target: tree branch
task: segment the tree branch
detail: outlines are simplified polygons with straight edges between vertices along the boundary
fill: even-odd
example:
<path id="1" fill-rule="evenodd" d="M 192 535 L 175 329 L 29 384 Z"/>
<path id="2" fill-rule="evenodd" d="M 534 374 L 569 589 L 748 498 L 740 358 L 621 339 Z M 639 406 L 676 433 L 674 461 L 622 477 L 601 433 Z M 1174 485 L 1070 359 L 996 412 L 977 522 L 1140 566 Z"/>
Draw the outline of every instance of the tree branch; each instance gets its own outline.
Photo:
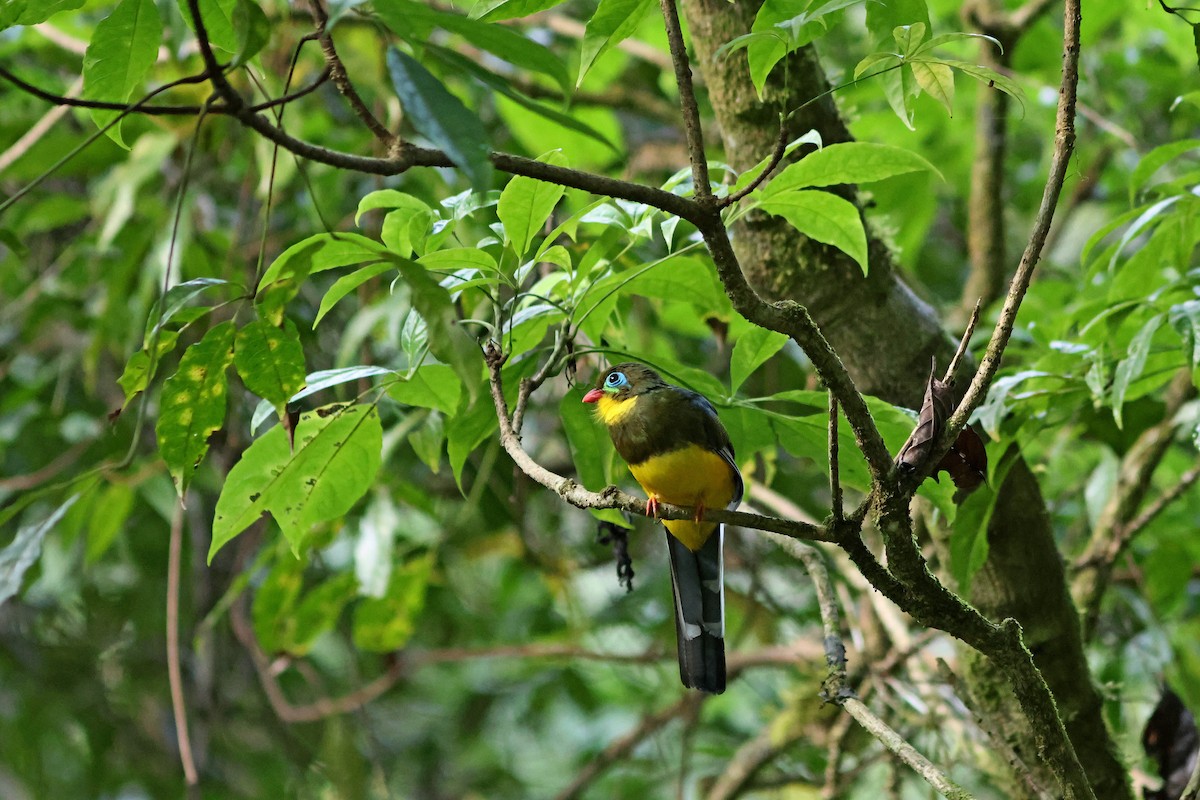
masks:
<path id="1" fill-rule="evenodd" d="M 691 70 L 682 33 L 676 0 L 660 0 L 677 87 L 679 92 L 684 128 L 693 178 L 693 191 L 696 198 L 707 201 L 712 198 L 707 160 L 704 150 L 703 135 L 699 112 L 692 80 Z"/>
<path id="2" fill-rule="evenodd" d="M 311 0 L 310 5 L 312 15 L 317 27 L 317 39 L 321 47 L 332 80 L 355 114 L 379 141 L 387 145 L 393 144 L 397 137 L 383 125 L 367 106 L 351 82 L 327 28 L 328 16 L 320 0 Z"/>

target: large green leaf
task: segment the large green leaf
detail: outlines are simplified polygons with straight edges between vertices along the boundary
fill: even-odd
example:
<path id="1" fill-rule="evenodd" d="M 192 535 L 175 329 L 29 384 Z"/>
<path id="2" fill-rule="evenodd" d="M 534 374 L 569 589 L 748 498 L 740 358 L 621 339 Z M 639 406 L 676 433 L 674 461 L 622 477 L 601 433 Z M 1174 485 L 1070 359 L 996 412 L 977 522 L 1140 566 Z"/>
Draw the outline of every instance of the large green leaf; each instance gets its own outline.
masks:
<path id="1" fill-rule="evenodd" d="M 301 416 L 297 425 L 294 454 L 282 426 L 274 427 L 250 445 L 228 474 L 216 506 L 209 560 L 227 543 L 267 512 L 274 517 L 293 550 L 297 552 L 313 525 L 344 515 L 369 489 L 381 464 L 382 428 L 374 405 L 331 405 Z"/>
<path id="2" fill-rule="evenodd" d="M 239 0 L 199 0 L 198 5 L 211 44 L 231 54 L 237 54 L 245 32 L 239 32 L 235 23 L 235 12 Z M 180 10 L 189 27 L 195 32 L 192 18 L 187 6 L 187 0 L 177 0 Z"/>
<path id="3" fill-rule="evenodd" d="M 320 322 L 339 301 L 371 279 L 395 270 L 395 266 L 388 262 L 376 262 L 362 267 L 349 274 L 338 279 L 323 296 L 312 326 L 314 330 Z"/>
<path id="4" fill-rule="evenodd" d="M 896 27 L 920 23 L 925 31 L 930 29 L 930 18 L 926 0 L 887 0 L 887 2 L 869 2 L 865 3 L 867 28 L 875 45 L 890 44 Z"/>
<path id="5" fill-rule="evenodd" d="M 84 0 L 4 0 L 0 5 L 0 31 L 15 25 L 30 26 L 40 24 L 61 11 L 80 8 L 84 4 Z"/>
<path id="6" fill-rule="evenodd" d="M 541 230 L 565 191 L 564 187 L 523 176 L 517 176 L 511 179 L 501 194 L 496 212 L 504 226 L 505 235 L 516 253 L 519 260 L 523 258 L 533 240 Z M 566 159 L 560 151 L 550 151 L 537 160 L 561 166 L 566 165 Z"/>
<path id="7" fill-rule="evenodd" d="M 760 201 L 758 205 L 767 212 L 781 216 L 802 233 L 811 238 L 838 248 L 856 260 L 866 274 L 868 268 L 866 233 L 858 210 L 852 203 L 828 192 L 809 190 L 791 190 L 772 195 Z"/>
<path id="8" fill-rule="evenodd" d="M 543 118 L 601 143 L 616 153 L 620 152 L 609 138 L 581 119 L 579 114 L 564 113 L 551 105 L 538 101 L 516 88 L 504 76 L 499 75 L 480 64 L 450 49 L 431 44 L 425 44 L 425 51 L 459 73 L 470 75 L 482 84 L 516 103 L 525 109 Z"/>
<path id="9" fill-rule="evenodd" d="M 420 266 L 411 262 L 400 264 L 401 273 L 410 290 L 412 304 L 426 324 L 429 350 L 438 360 L 451 366 L 460 377 L 469 397 L 474 399 L 482 383 L 483 360 L 481 347 L 457 322 L 456 307 L 448 291 Z"/>
<path id="10" fill-rule="evenodd" d="M 84 97 L 103 101 L 125 103 L 142 84 L 148 71 L 155 63 L 163 31 L 162 20 L 154 0 L 122 0 L 110 15 L 97 24 L 83 61 Z M 120 112 L 114 110 L 92 109 L 91 114 L 98 127 L 103 128 L 119 116 Z M 123 147 L 127 147 L 121 135 L 121 124 L 108 130 L 108 135 Z"/>
<path id="11" fill-rule="evenodd" d="M 581 51 L 579 71 L 576 84 L 581 85 L 586 74 L 597 59 L 610 48 L 632 35 L 651 8 L 655 5 L 653 0 L 600 0 L 599 6 L 587 23 Z"/>
<path id="12" fill-rule="evenodd" d="M 228 392 L 227 369 L 233 360 L 236 329 L 232 322 L 224 322 L 214 327 L 198 342 L 187 349 L 181 359 L 177 372 L 164 382 L 156 431 L 158 446 L 181 498 L 185 493 L 195 469 L 207 453 L 209 436 L 221 427 L 225 418 Z"/>
<path id="13" fill-rule="evenodd" d="M 940 172 L 924 158 L 910 150 L 890 145 L 862 142 L 849 142 L 832 144 L 808 154 L 779 173 L 760 194 L 764 199 L 787 190 L 809 187 L 819 187 L 843 184 L 859 184 L 882 180 L 896 175 L 926 170 L 941 176 Z"/>
<path id="14" fill-rule="evenodd" d="M 789 340 L 789 336 L 756 326 L 753 326 L 737 339 L 732 352 L 730 365 L 731 393 L 735 393 L 750 374 L 786 345 Z"/>
<path id="15" fill-rule="evenodd" d="M 374 0 L 373 6 L 382 19 L 395 34 L 421 46 L 430 38 L 425 31 L 432 25 L 459 35 L 476 47 L 520 68 L 548 76 L 558 84 L 564 93 L 571 91 L 571 84 L 564 62 L 543 45 L 509 27 L 481 21 L 447 11 L 441 11 L 426 4 L 407 0 Z"/>
<path id="16" fill-rule="evenodd" d="M 285 320 L 282 329 L 262 319 L 249 322 L 236 333 L 234 363 L 243 382 L 248 389 L 273 405 L 281 416 L 289 399 L 303 387 L 306 375 L 304 353 L 295 324 L 289 319 Z"/>
<path id="17" fill-rule="evenodd" d="M 549 9 L 566 1 L 564 0 L 481 0 L 473 6 L 471 13 L 472 17 L 488 21 L 499 21 L 528 16 Z"/>
<path id="18" fill-rule="evenodd" d="M 396 381 L 388 386 L 388 395 L 398 402 L 409 405 L 439 410 L 449 415 L 454 414 L 458 407 L 461 395 L 462 381 L 451 367 L 443 364 L 426 364 L 421 366 L 405 379 Z"/>
<path id="19" fill-rule="evenodd" d="M 388 70 L 406 117 L 416 130 L 445 152 L 452 162 L 464 172 L 474 189 L 481 191 L 491 188 L 493 170 L 489 159 L 490 149 L 487 135 L 481 120 L 471 111 L 420 63 L 396 47 L 389 47 L 387 54 Z"/>

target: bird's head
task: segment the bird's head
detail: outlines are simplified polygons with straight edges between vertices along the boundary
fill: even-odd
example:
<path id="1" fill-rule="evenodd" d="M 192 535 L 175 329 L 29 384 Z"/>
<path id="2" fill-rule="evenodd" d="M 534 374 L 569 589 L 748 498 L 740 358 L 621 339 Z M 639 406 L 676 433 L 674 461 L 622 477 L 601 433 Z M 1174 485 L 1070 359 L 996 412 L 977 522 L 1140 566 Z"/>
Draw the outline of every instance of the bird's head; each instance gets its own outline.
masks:
<path id="1" fill-rule="evenodd" d="M 595 386 L 583 396 L 583 402 L 596 404 L 600 416 L 610 424 L 632 407 L 624 404 L 646 392 L 666 385 L 655 371 L 641 364 L 629 362 L 613 366 L 599 377 Z"/>

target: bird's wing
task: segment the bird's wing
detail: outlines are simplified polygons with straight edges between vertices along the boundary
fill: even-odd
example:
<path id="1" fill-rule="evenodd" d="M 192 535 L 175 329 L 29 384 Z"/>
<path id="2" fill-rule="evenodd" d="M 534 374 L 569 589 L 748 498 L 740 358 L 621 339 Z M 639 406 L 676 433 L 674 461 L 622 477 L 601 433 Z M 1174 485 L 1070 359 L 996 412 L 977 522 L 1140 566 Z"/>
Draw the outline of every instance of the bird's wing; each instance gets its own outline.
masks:
<path id="1" fill-rule="evenodd" d="M 727 432 L 720 421 L 715 407 L 704 395 L 688 390 L 681 390 L 687 395 L 693 407 L 698 410 L 704 437 L 701 444 L 716 453 L 729 464 L 735 476 L 734 494 L 728 508 L 733 509 L 739 505 L 744 493 L 744 483 L 737 465 L 734 447 Z"/>

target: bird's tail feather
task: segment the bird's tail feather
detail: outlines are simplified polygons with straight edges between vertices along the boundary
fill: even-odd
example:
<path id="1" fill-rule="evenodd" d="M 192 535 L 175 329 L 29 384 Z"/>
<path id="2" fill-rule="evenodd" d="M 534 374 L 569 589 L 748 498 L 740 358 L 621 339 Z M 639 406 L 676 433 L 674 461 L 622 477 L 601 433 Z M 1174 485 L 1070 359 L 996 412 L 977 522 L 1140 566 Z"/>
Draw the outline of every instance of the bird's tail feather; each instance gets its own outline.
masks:
<path id="1" fill-rule="evenodd" d="M 685 686 L 716 694 L 723 692 L 726 686 L 724 635 L 723 560 L 723 525 L 718 527 L 699 550 L 693 552 L 671 534 L 667 534 L 675 603 L 678 656 L 681 679 Z"/>

